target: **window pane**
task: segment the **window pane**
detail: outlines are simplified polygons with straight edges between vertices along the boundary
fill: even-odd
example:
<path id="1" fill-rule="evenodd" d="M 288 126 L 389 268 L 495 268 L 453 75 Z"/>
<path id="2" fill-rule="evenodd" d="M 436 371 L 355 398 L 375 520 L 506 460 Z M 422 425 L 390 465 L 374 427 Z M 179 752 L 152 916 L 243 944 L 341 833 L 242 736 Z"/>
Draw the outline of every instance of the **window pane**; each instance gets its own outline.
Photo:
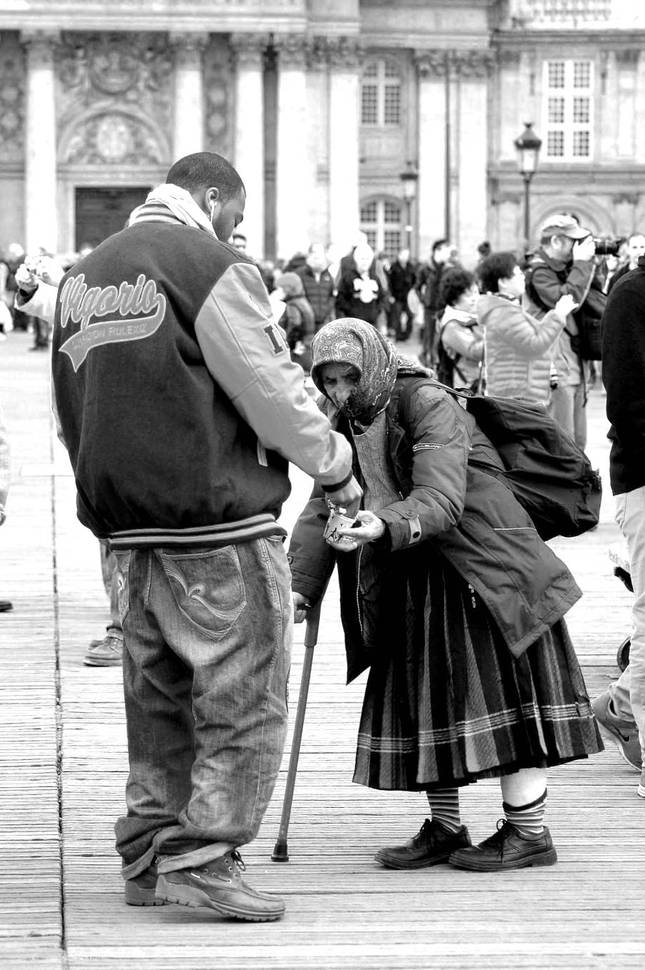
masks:
<path id="1" fill-rule="evenodd" d="M 591 66 L 589 61 L 582 61 L 578 62 L 574 62 L 573 68 L 574 72 L 574 78 L 573 83 L 575 88 L 586 88 L 590 86 L 590 82 Z"/>
<path id="2" fill-rule="evenodd" d="M 375 223 L 377 220 L 377 201 L 373 201 L 362 205 L 360 212 L 360 217 L 362 222 L 371 223 Z"/>
<path id="3" fill-rule="evenodd" d="M 550 156 L 563 156 L 564 152 L 564 134 L 560 131 L 549 131 L 547 135 L 547 154 Z"/>
<path id="4" fill-rule="evenodd" d="M 366 235 L 369 246 L 376 252 L 377 246 L 377 232 L 375 229 L 371 229 L 363 227 L 362 231 L 364 231 Z"/>
<path id="5" fill-rule="evenodd" d="M 363 76 L 367 78 L 376 78 L 378 74 L 378 62 L 374 61 L 366 65 L 363 71 Z"/>
<path id="6" fill-rule="evenodd" d="M 400 87 L 397 85 L 386 85 L 384 95 L 384 124 L 389 125 L 398 125 L 400 122 Z"/>
<path id="7" fill-rule="evenodd" d="M 565 99 L 560 97 L 555 98 L 551 97 L 548 100 L 548 122 L 552 124 L 564 123 L 565 117 Z"/>
<path id="8" fill-rule="evenodd" d="M 560 88 L 564 87 L 565 81 L 565 62 L 561 61 L 550 61 L 548 64 L 548 87 L 553 88 Z"/>
<path id="9" fill-rule="evenodd" d="M 582 124 L 588 124 L 590 121 L 590 99 L 586 97 L 574 97 L 573 102 L 573 121 Z"/>
<path id="10" fill-rule="evenodd" d="M 375 84 L 363 84 L 361 95 L 361 123 L 365 125 L 374 125 L 378 123 L 378 90 Z"/>
<path id="11" fill-rule="evenodd" d="M 400 230 L 386 230 L 384 233 L 384 244 L 383 248 L 386 255 L 388 258 L 395 257 L 401 247 L 401 235 Z"/>
<path id="12" fill-rule="evenodd" d="M 390 224 L 394 223 L 398 226 L 401 219 L 401 211 L 400 206 L 390 201 L 384 201 L 383 208 L 383 214 L 384 222 Z"/>
<path id="13" fill-rule="evenodd" d="M 384 73 L 386 78 L 400 78 L 400 71 L 398 65 L 391 61 L 386 61 Z"/>
<path id="14" fill-rule="evenodd" d="M 590 138 L 589 131 L 575 131 L 573 134 L 573 156 L 584 157 L 589 156 L 590 150 Z"/>

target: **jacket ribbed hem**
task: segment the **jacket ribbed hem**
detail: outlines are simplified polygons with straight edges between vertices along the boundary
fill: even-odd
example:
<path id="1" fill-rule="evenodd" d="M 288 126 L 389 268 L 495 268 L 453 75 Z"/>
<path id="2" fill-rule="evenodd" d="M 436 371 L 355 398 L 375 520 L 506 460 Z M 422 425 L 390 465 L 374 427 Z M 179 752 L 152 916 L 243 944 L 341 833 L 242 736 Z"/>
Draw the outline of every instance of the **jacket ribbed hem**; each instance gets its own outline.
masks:
<path id="1" fill-rule="evenodd" d="M 200 546 L 213 548 L 250 541 L 271 536 L 286 537 L 286 530 L 278 524 L 273 516 L 267 513 L 232 522 L 181 529 L 171 529 L 153 528 L 119 531 L 110 535 L 107 540 L 111 550 L 156 547 L 185 547 Z"/>

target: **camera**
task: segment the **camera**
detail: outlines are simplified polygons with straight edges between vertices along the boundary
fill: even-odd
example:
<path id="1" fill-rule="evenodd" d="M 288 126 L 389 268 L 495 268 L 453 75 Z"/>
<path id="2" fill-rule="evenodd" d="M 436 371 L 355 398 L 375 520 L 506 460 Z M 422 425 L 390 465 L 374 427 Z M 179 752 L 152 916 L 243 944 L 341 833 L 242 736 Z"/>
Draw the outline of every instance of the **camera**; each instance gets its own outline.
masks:
<path id="1" fill-rule="evenodd" d="M 609 255 L 616 256 L 619 254 L 620 247 L 625 240 L 621 237 L 603 236 L 605 237 L 593 237 L 593 240 L 595 248 L 595 254 L 601 256 L 605 256 Z"/>

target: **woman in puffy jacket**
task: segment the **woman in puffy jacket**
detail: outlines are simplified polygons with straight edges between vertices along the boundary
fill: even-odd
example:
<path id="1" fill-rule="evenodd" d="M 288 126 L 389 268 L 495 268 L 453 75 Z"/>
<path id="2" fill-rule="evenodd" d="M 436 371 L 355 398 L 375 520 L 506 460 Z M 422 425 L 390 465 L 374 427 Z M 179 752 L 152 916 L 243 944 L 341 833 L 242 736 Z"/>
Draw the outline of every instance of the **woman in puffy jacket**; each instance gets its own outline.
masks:
<path id="1" fill-rule="evenodd" d="M 575 306 L 574 299 L 568 294 L 562 296 L 551 310 L 539 321 L 522 308 L 521 301 L 525 288 L 525 279 L 514 255 L 508 251 L 490 254 L 482 263 L 479 272 L 480 284 L 484 294 L 477 303 L 477 319 L 484 329 L 486 393 L 492 396 L 515 397 L 547 405 L 550 397 L 551 361 L 555 354 L 557 341 L 565 326 L 567 317 Z"/>
<path id="2" fill-rule="evenodd" d="M 289 554 L 296 622 L 321 596 L 336 564 L 350 680 L 370 666 L 360 724 L 354 781 L 374 788 L 426 792 L 431 816 L 407 844 L 382 848 L 375 857 L 385 868 L 414 869 L 448 861 L 458 868 L 493 871 L 554 864 L 557 856 L 544 819 L 547 768 L 602 749 L 578 662 L 562 616 L 581 595 L 568 569 L 540 539 L 530 518 L 502 480 L 500 457 L 469 414 L 415 362 L 397 356 L 391 344 L 370 325 L 352 318 L 327 323 L 313 339 L 312 379 L 324 396 L 320 406 L 354 447 L 354 472 L 365 491 L 354 527 L 344 524 L 325 541 L 323 533 L 329 510 L 322 493 L 315 492 L 294 528 Z M 474 847 L 460 817 L 459 788 L 483 778 L 500 777 L 505 820 L 491 837 Z"/>

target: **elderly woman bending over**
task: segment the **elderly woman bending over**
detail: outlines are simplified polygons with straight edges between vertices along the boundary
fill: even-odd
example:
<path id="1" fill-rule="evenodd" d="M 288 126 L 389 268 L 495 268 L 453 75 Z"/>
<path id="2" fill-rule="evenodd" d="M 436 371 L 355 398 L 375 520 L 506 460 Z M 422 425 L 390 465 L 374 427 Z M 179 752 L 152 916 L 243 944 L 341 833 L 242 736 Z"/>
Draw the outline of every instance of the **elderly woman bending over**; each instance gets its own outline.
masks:
<path id="1" fill-rule="evenodd" d="M 427 795 L 431 815 L 408 843 L 380 849 L 375 858 L 386 868 L 412 869 L 444 862 L 470 870 L 502 870 L 555 864 L 556 851 L 544 822 L 547 768 L 602 749 L 583 678 L 562 617 L 581 594 L 567 568 L 539 538 L 529 517 L 497 475 L 502 467 L 496 452 L 466 411 L 429 379 L 417 363 L 400 358 L 375 328 L 352 318 L 329 323 L 314 337 L 312 378 L 324 396 L 321 406 L 351 442 L 365 498 L 354 527 L 340 527 L 331 546 L 322 535 L 329 509 L 316 491 L 296 524 L 290 548 L 296 621 L 320 597 L 331 572 L 338 565 L 349 680 L 370 666 L 359 731 L 354 781 L 377 789 L 422 791 Z M 460 817 L 459 787 L 489 777 L 500 777 L 504 818 L 493 835 L 474 847 Z"/>

